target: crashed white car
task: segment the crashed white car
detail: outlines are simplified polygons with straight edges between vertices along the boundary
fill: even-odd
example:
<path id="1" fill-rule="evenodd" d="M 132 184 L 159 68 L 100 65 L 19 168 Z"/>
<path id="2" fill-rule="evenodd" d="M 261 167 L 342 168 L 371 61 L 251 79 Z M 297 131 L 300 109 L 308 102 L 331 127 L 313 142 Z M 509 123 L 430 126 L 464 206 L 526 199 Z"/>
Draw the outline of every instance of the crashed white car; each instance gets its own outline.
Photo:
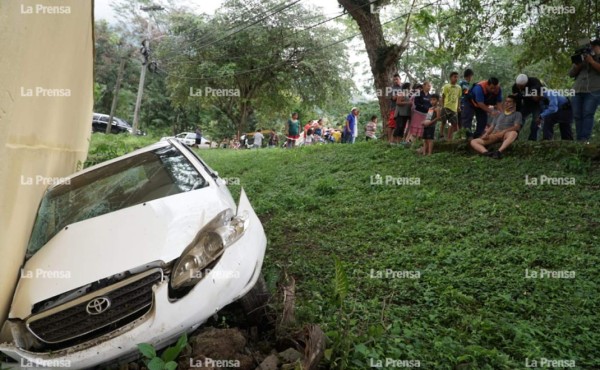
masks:
<path id="1" fill-rule="evenodd" d="M 263 285 L 261 271 L 266 245 L 265 233 L 243 190 L 237 207 L 224 181 L 191 150 L 176 140 L 167 140 L 86 169 L 49 188 L 41 201 L 7 322 L 2 326 L 2 337 L 12 339 L 0 344 L 0 351 L 17 361 L 21 367 L 86 369 L 137 353 L 136 344 L 145 342 L 161 348 L 176 340 L 182 333 L 194 330 L 223 307 L 241 298 L 243 302 L 256 302 L 257 287 Z"/>

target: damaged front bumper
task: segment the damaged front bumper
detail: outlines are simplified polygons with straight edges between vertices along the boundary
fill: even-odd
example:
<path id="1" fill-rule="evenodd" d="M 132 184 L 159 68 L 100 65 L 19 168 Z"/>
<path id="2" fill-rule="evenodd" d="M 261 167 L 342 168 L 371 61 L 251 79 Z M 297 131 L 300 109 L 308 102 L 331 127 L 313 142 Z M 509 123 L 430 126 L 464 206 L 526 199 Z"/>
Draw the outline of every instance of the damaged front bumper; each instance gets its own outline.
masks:
<path id="1" fill-rule="evenodd" d="M 138 343 L 148 343 L 157 348 L 161 348 L 176 340 L 183 332 L 190 332 L 194 330 L 222 308 L 245 295 L 255 284 L 259 277 L 266 248 L 266 237 L 260 221 L 254 212 L 243 190 L 238 208 L 238 213 L 246 211 L 251 219 L 248 228 L 241 238 L 227 248 L 216 265 L 183 297 L 176 299 L 169 296 L 169 278 L 167 277 L 153 286 L 153 301 L 151 309 L 141 317 L 107 334 L 67 348 L 49 352 L 37 352 L 21 349 L 14 343 L 0 343 L 0 351 L 19 362 L 4 364 L 7 368 L 22 369 L 29 368 L 46 369 L 67 367 L 73 369 L 87 369 L 125 357 L 136 352 Z"/>

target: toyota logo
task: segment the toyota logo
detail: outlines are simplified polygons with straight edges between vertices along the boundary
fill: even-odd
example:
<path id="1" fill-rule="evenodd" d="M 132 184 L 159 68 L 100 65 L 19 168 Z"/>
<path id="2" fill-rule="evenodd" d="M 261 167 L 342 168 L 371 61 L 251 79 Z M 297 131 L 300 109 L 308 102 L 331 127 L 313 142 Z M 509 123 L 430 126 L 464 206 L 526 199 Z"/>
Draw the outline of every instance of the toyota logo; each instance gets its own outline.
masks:
<path id="1" fill-rule="evenodd" d="M 111 307 L 111 302 L 109 298 L 105 297 L 98 297 L 88 302 L 87 306 L 86 307 L 86 312 L 90 315 L 97 315 L 102 313 L 109 309 L 110 305 Z"/>

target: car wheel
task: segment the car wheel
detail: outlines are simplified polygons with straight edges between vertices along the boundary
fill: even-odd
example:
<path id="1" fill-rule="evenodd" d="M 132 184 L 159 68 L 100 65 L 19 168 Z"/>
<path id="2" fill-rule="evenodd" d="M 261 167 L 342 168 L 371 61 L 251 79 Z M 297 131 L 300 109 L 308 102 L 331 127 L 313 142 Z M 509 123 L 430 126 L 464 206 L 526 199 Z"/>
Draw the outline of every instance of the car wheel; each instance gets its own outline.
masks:
<path id="1" fill-rule="evenodd" d="M 270 299 L 270 294 L 268 290 L 266 282 L 262 274 L 260 274 L 256 283 L 252 289 L 244 296 L 239 301 L 241 306 L 246 316 L 247 320 L 250 324 L 256 325 L 260 323 L 264 323 L 264 318 L 267 314 L 267 306 Z"/>

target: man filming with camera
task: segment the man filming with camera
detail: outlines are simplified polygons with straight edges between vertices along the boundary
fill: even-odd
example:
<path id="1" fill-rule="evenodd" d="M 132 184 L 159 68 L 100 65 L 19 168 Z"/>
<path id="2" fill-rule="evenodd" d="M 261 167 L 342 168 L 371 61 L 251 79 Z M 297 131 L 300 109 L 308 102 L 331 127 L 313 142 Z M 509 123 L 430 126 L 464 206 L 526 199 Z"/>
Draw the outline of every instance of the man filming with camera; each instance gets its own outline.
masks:
<path id="1" fill-rule="evenodd" d="M 575 92 L 575 96 L 571 100 L 576 130 L 576 134 L 577 140 L 587 142 L 590 140 L 594 123 L 594 116 L 597 109 L 600 104 L 600 38 L 590 42 L 589 46 L 576 55 L 571 57 L 573 64 L 569 72 L 569 76 L 574 77 L 575 81 L 573 88 Z"/>

